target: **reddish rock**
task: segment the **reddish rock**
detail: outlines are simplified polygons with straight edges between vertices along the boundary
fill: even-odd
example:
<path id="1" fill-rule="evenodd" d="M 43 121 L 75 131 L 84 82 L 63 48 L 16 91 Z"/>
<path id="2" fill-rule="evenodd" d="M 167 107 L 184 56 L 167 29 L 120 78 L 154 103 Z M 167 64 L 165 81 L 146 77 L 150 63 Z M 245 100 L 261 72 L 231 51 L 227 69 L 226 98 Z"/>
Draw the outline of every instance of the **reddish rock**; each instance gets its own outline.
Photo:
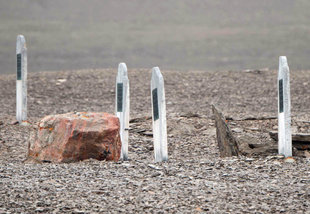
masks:
<path id="1" fill-rule="evenodd" d="M 118 161 L 120 157 L 121 147 L 121 142 L 119 134 L 119 121 L 116 116 L 105 113 L 99 113 L 79 112 L 77 113 L 70 113 L 58 115 L 52 115 L 44 117 L 39 123 L 38 130 L 34 135 L 32 140 L 30 141 L 28 151 L 28 157 L 39 161 L 58 162 L 75 162 L 91 158 L 99 160 L 111 160 Z"/>

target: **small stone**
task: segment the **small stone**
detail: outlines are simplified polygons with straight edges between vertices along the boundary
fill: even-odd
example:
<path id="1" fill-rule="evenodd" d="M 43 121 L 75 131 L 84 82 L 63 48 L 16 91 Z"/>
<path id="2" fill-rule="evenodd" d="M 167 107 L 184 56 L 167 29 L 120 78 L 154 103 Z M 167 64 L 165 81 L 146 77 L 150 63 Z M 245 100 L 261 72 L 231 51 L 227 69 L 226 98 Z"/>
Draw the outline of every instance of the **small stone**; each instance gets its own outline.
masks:
<path id="1" fill-rule="evenodd" d="M 304 154 L 306 158 L 310 158 L 310 153 L 306 150 L 305 149 Z"/>
<path id="2" fill-rule="evenodd" d="M 151 177 L 155 177 L 160 176 L 163 174 L 159 172 L 156 172 L 152 174 Z"/>
<path id="3" fill-rule="evenodd" d="M 198 206 L 195 210 L 198 212 L 202 212 L 202 209 L 199 207 Z"/>
<path id="4" fill-rule="evenodd" d="M 44 208 L 42 207 L 37 207 L 35 210 L 35 211 L 40 213 L 43 212 L 44 212 Z"/>
<path id="5" fill-rule="evenodd" d="M 66 82 L 68 80 L 66 79 L 59 78 L 57 81 L 61 83 Z"/>
<path id="6" fill-rule="evenodd" d="M 245 161 L 247 162 L 251 162 L 255 160 L 254 158 L 246 158 Z"/>
<path id="7" fill-rule="evenodd" d="M 243 129 L 241 128 L 233 128 L 232 131 L 236 133 L 242 133 L 243 131 Z"/>
<path id="8" fill-rule="evenodd" d="M 77 214 L 83 214 L 88 213 L 84 210 L 74 209 L 74 212 L 72 213 Z"/>
<path id="9" fill-rule="evenodd" d="M 293 133 L 297 133 L 298 131 L 298 127 L 296 126 L 292 126 L 291 129 L 292 134 Z"/>
<path id="10" fill-rule="evenodd" d="M 273 163 L 277 165 L 282 165 L 280 164 L 282 163 L 277 160 L 276 159 Z"/>
<path id="11" fill-rule="evenodd" d="M 64 84 L 67 80 L 68 79 L 59 78 L 56 83 L 56 85 L 62 85 L 63 82 Z"/>
<path id="12" fill-rule="evenodd" d="M 258 128 L 249 128 L 249 130 L 254 131 L 260 131 L 260 129 Z"/>
<path id="13" fill-rule="evenodd" d="M 160 168 L 154 165 L 150 164 L 148 164 L 148 167 L 152 169 L 158 170 L 162 170 L 162 168 Z"/>
<path id="14" fill-rule="evenodd" d="M 19 122 L 16 120 L 14 120 L 9 124 L 13 125 L 17 125 Z"/>
<path id="15" fill-rule="evenodd" d="M 293 163 L 297 161 L 292 157 L 288 157 L 284 159 L 284 162 L 289 163 Z"/>
<path id="16" fill-rule="evenodd" d="M 153 133 L 149 131 L 145 131 L 147 132 L 143 132 L 140 134 L 147 136 L 153 136 Z"/>
<path id="17" fill-rule="evenodd" d="M 23 121 L 19 124 L 22 126 L 26 126 L 25 127 L 31 126 L 31 123 L 28 121 Z"/>

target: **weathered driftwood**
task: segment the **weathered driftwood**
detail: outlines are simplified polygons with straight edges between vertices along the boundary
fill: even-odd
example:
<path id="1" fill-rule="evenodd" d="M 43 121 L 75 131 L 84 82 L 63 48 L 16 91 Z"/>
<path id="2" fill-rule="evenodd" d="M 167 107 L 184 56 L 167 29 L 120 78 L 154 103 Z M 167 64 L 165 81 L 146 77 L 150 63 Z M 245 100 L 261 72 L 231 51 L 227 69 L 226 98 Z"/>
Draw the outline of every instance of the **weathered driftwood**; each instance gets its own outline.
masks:
<path id="1" fill-rule="evenodd" d="M 239 137 L 235 136 L 231 130 L 226 122 L 226 118 L 222 114 L 216 107 L 212 105 L 212 108 L 214 116 L 216 129 L 217 139 L 221 157 L 225 157 L 242 155 L 249 156 L 264 156 L 277 153 L 277 144 L 260 144 L 252 143 L 258 140 L 246 135 L 239 136 Z"/>
<path id="2" fill-rule="evenodd" d="M 212 105 L 212 110 L 214 115 L 216 130 L 217 140 L 221 158 L 222 157 L 225 157 L 238 156 L 240 152 L 239 152 L 237 140 L 234 137 L 230 129 L 227 124 L 223 115 L 218 111 L 214 105 Z"/>
<path id="3" fill-rule="evenodd" d="M 260 116 L 262 117 L 248 116 L 250 117 L 238 118 L 227 117 L 226 120 L 235 121 L 240 121 L 255 120 L 266 120 L 277 119 L 277 116 Z"/>
<path id="4" fill-rule="evenodd" d="M 294 147 L 300 150 L 305 150 L 310 149 L 310 134 L 304 133 L 293 133 L 292 135 L 292 139 L 293 147 Z M 276 141 L 278 141 L 278 132 L 272 131 L 270 132 L 269 133 L 270 137 Z"/>

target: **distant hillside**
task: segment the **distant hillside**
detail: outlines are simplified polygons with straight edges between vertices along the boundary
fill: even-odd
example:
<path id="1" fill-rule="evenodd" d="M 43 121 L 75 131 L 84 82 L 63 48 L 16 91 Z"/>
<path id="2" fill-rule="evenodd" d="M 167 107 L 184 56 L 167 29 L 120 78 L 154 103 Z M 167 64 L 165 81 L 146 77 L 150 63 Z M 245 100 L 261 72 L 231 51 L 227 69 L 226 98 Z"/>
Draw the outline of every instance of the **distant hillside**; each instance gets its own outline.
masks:
<path id="1" fill-rule="evenodd" d="M 278 55 L 287 55 L 291 69 L 310 69 L 310 63 L 310 1 L 304 0 L 262 0 L 258 1 L 238 0 L 205 1 L 187 0 L 170 0 L 166 1 L 136 0 L 125 1 L 117 0 L 104 1 L 96 0 L 55 0 L 51 1 L 43 0 L 39 1 L 31 0 L 0 0 L 0 73 L 15 73 L 15 42 L 17 34 L 25 34 L 29 51 L 29 71 L 96 68 L 116 67 L 119 62 L 125 61 L 129 68 L 150 68 L 157 65 L 164 69 L 233 70 L 251 68 L 277 68 Z"/>

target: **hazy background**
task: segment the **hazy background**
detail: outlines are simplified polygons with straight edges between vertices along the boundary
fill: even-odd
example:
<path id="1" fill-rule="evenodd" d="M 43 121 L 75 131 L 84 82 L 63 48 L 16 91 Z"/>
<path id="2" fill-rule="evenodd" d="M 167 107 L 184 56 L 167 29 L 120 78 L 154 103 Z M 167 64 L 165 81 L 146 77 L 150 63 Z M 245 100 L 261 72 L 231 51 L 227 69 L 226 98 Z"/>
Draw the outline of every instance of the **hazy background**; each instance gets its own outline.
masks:
<path id="1" fill-rule="evenodd" d="M 310 0 L 206 0 L 202 1 L 188 0 L 86 0 L 0 0 L 0 73 L 15 73 L 16 67 L 15 45 L 17 34 L 25 35 L 28 48 L 28 66 L 30 72 L 35 71 L 117 67 L 118 63 L 124 61 L 129 68 L 150 68 L 157 65 L 162 69 L 195 70 L 235 70 L 251 68 L 278 68 L 278 55 L 287 55 L 290 67 L 294 69 L 310 69 Z"/>

